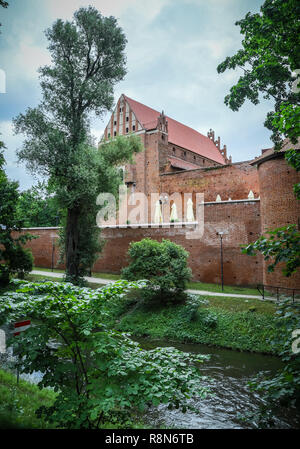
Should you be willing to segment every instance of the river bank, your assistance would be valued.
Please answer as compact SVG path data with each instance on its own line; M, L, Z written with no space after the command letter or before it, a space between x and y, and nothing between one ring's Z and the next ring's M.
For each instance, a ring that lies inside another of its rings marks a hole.
M116 329L130 333L136 337L147 337L151 339L162 339L179 343L194 343L230 349L275 355L279 353L280 348L275 348L269 341L276 335L275 316L276 306L272 303L253 300L243 300L235 298L222 298L206 297L207 305L200 306L196 314L191 317L188 306L184 304L157 306L138 305L121 314L116 313Z

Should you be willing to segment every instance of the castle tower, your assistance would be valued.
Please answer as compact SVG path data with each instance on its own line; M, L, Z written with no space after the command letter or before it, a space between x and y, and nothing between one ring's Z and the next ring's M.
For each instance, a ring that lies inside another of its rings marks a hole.
M300 173L298 172L286 162L284 155L284 146L282 151L276 152L272 149L264 150L262 156L253 161L251 165L257 165L260 189L261 219L261 231L263 235L270 229L274 229L292 224L300 225L300 201L296 199L293 190L293 185L300 182ZM267 267L270 261L263 261L263 283L267 285L291 288L300 288L300 269L290 277L285 277L282 273L282 265L276 266L274 272L268 272ZM287 150L290 147L286 146Z

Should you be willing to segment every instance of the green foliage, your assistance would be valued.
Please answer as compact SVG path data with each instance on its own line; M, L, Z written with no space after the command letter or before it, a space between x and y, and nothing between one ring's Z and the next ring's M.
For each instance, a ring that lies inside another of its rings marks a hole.
M18 188L19 186L17 182L11 181L7 178L6 174L3 168L5 162L4 157L1 151L1 147L5 145L0 141L0 196L1 200L0 207L0 261L5 263L0 263L0 285L7 285L10 274L17 274L21 277L32 270L33 258L29 250L24 249L22 245L34 237L27 233L14 237L12 232L20 231L23 224L18 218L16 210L17 199L19 195Z
M18 199L16 210L16 214L19 220L23 222L24 227L47 227L58 226L59 222L59 206L57 197L50 192L48 185L44 182L38 182L38 184L25 191L21 192Z
M287 299L279 304L277 312L276 325L278 329L275 338L269 340L274 347L281 347L280 356L284 365L283 369L279 370L276 376L271 378L259 376L250 383L251 388L256 391L263 392L266 400L266 406L260 410L259 418L262 425L270 425L270 414L279 407L288 407L293 406L300 411L300 351L293 353L293 343L296 337L292 334L296 330L300 331L300 303L291 304L290 300Z
M128 267L122 269L122 277L128 280L148 279L147 285L142 291L143 297L147 300L165 302L173 302L179 301L185 298L184 290L186 289L186 283L191 277L191 270L187 266L188 252L182 247L168 240L164 239L160 242L147 238L137 242L132 242L127 253L131 261Z
M271 262L268 266L268 271L272 272L277 264L280 262L284 262L285 264L282 270L283 274L288 277L295 273L300 265L300 233L297 229L296 225L290 225L288 226L268 231L269 238L262 236L255 242L248 245L244 248L243 253L250 255L256 255L257 251L261 252L266 260Z
M204 344L245 351L277 354L280 350L268 341L271 336L275 337L276 331L273 304L267 309L248 312L250 302L235 298L222 298L202 297L198 306L193 307L192 311L196 311L195 316L191 311L189 303L180 304L169 307L147 307L142 305L121 316L118 328L125 332L129 332L138 337L144 337L148 336L153 339L166 339L171 341ZM268 303L259 301L266 307ZM209 303L206 307L203 298Z
M129 160L134 153L141 150L141 143L138 137L120 138L101 147L100 151L94 147L90 132L90 117L93 112L100 117L113 107L113 91L115 84L124 78L126 72L125 65L125 52L126 38L114 17L103 17L97 9L90 6L76 11L72 21L57 20L46 33L53 65L39 68L43 100L37 108L28 108L25 114L20 114L14 121L16 132L27 136L22 148L18 153L19 160L24 161L30 171L49 177L50 186L56 193L60 208L66 212L63 218L64 227L61 240L65 257L68 278L80 283L80 278L87 273L103 246L99 239L99 231L96 227L96 197L103 192L117 193L118 185L122 182L118 165L122 162Z
M245 18L235 23L240 27L240 31L244 38L242 42L243 47L234 56L226 58L217 68L218 72L222 74L225 70L239 68L243 70L243 74L239 79L237 84L230 89L230 94L225 97L225 103L233 110L238 110L248 98L254 105L259 103L259 96L261 92L266 100L271 98L275 100L275 110L268 114L265 124L273 133L272 138L275 143L280 142L280 130L273 121L280 117L281 106L299 105L299 92L294 92L293 85L295 78L293 71L299 69L300 65L299 37L300 29L299 19L300 9L298 0L266 0L260 8L260 13L247 13Z
M183 353L173 348L162 348L146 351L124 334L107 327L112 305L122 301L128 290L143 287L145 283L121 281L93 291L87 288L81 288L65 283L28 283L24 281L13 281L20 288L15 292L8 292L1 297L0 312L0 322L10 323L29 316L33 323L31 327L16 338L9 339L8 344L13 346L15 354L19 354L22 359L20 363L21 370L26 373L40 371L44 374L39 387L52 387L57 394L53 405L40 408L39 414L52 424L68 428L97 428L116 417L120 423L128 420L128 417L145 410L149 406L163 404L184 410L190 407L189 399L195 397L205 397L207 389L202 386L202 377L195 363L205 360L206 356L195 356Z
M208 305L208 302L204 299L197 295L189 294L187 294L187 298L184 309L183 308L182 314L182 318L188 321L195 321L199 316L199 307L202 305Z
M35 411L43 405L51 406L55 399L56 395L51 389L45 389L41 390L35 385L20 379L19 384L17 384L16 376L8 372L0 370L0 429L24 428L28 429L47 428L48 426L46 422L37 418Z

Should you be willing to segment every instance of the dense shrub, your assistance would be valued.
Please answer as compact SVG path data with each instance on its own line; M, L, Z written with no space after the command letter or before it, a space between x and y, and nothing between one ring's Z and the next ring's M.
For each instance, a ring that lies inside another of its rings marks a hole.
M18 190L19 184L14 181L10 181L7 177L3 167L5 161L1 149L1 141L0 144L0 260L2 263L0 266L0 286L8 285L11 274L18 274L21 278L27 272L32 270L33 257L29 255L29 249L24 249L23 244L35 237L27 233L18 234L15 238L13 233L20 232L24 224L17 215L17 203L19 194Z
M184 293L186 286L186 282L191 279L191 271L187 264L188 253L183 247L165 239L160 242L147 238L137 242L131 243L128 253L130 260L130 265L122 270L122 278L132 281L144 279L148 280L147 286L142 291L143 298L153 300L164 302L180 301L186 297Z
M8 256L10 257L8 258L9 262L8 263L9 269L11 273L17 275L20 279L24 279L25 274L27 274L31 272L33 268L33 263L34 259L32 253L29 249L25 248L20 245L16 245L9 249Z

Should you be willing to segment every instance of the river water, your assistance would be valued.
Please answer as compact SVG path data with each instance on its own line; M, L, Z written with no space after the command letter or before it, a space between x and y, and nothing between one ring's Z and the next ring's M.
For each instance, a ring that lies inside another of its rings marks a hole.
M174 347L185 352L196 354L209 354L211 359L200 364L200 370L203 375L213 379L213 381L205 383L210 389L213 394L204 399L194 401L192 405L197 408L198 413L189 411L183 413L178 410L170 410L164 405L153 408L147 413L146 422L153 428L161 426L176 428L205 429L227 429L256 428L257 424L253 422L245 422L238 419L238 415L245 415L246 413L258 411L260 405L265 404L263 399L257 392L251 392L247 383L260 372L272 376L282 365L279 357L217 348L199 344L183 344L156 340L152 341L145 339L136 339L144 349L151 349L157 347ZM300 428L300 416L292 409L281 409L273 416L275 428ZM36 383L40 381L43 373L37 372L30 375L21 373L21 378ZM4 369L6 364L2 358L0 364ZM9 350L7 356L12 357Z
M170 410L165 406L154 407L147 416L147 421L151 426L165 425L166 427L200 429L226 429L257 428L256 422L246 423L238 419L238 414L244 415L248 412L254 412L258 410L260 405L265 404L262 398L257 392L251 392L248 386L248 381L260 372L273 376L282 365L280 359L273 356L215 348L199 344L184 344L161 341L150 342L143 339L137 339L144 349L171 346L183 351L196 354L210 354L211 358L200 365L201 372L206 376L213 378L213 382L207 383L214 395L192 403L198 409L198 413L188 411L184 413L178 410ZM296 411L292 409L287 410L281 409L274 417L274 428L300 428L300 417L296 415Z

